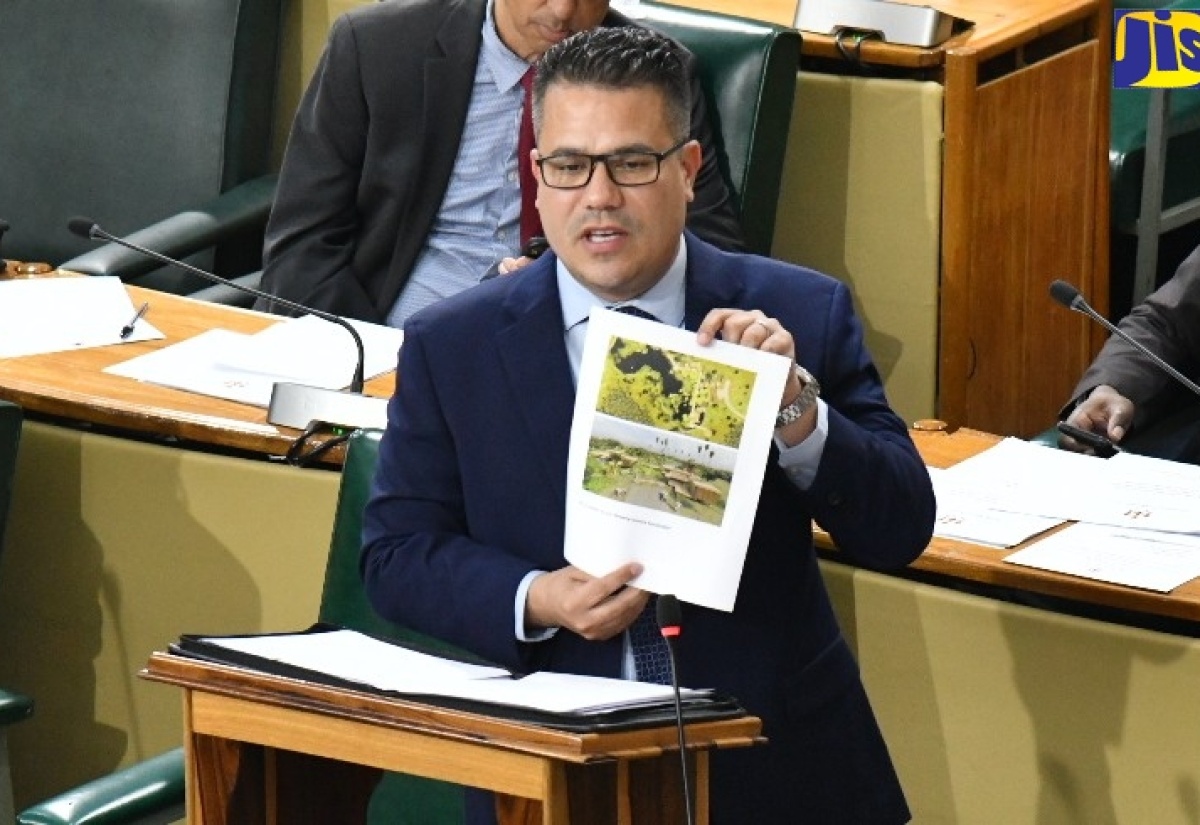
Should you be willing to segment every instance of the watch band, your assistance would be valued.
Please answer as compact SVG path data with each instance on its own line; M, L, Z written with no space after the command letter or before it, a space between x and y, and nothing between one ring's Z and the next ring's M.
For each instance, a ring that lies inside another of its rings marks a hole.
M789 404L778 412L775 423L775 429L784 427L799 419L815 406L820 390L820 385L813 375L798 364L793 363L793 371L801 383L801 390L797 397Z

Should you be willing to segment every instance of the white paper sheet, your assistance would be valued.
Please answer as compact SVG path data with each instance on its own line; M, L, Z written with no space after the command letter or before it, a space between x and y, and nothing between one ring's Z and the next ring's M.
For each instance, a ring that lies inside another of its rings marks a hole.
M1183 465L1121 453L1108 460L1039 445L1008 437L992 447L946 470L946 477L993 509L1120 527L1200 534L1200 486L1192 479L1200 479L1200 473L1191 476Z
M152 302L147 313L134 325L133 332L123 339L119 333L133 318L137 310L120 279L109 276L83 277L0 280L0 357L15 357L158 339L165 337L152 323L154 310Z
M349 384L358 357L352 338L339 326L310 315L276 323L253 336L217 329L209 330L190 339L106 368L106 372L169 387L262 407L268 407L275 382L288 382L339 390ZM363 322L351 321L363 339L366 357L365 378L394 370L403 335L401 330Z
M694 333L607 310L592 311L578 382L568 465L565 557L591 575L605 575L627 561L639 561L645 570L632 584L656 593L670 593L687 602L727 611L733 608L759 496L779 403L791 364L783 357L719 341L701 348Z
M1005 561L1031 567L1165 593L1200 575L1200 537L1145 530L1131 530L1102 525L1080 523L1070 526L1006 557Z
M1064 523L1063 519L1015 512L991 508L987 495L980 495L978 490L958 485L943 469L928 467L935 493L937 508L934 536L969 542L989 547L1006 548L1014 546L1057 525Z

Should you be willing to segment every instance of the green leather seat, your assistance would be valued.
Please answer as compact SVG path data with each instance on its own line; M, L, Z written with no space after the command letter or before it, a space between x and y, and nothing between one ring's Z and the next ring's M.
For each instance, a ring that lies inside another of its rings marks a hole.
M770 255L787 140L790 130L801 43L799 32L766 23L643 1L630 14L637 20L677 40L695 54L700 64L701 81L718 139L722 169L733 193L749 252Z
M216 245L215 257L206 253L196 262L225 274L239 274L261 267L261 236L272 197L272 116L277 77L282 0L4 0L0 17L0 54L5 55L0 103L0 215L11 224L0 251L4 258L61 265L90 274L110 274L170 291L186 292L208 283L169 268L150 274L158 265L130 251L98 245L70 234L65 225L73 215L87 215L108 230L175 257L184 257Z
M348 441L319 615L321 621L387 637L425 645L435 651L460 652L446 644L380 618L370 606L363 589L359 569L361 551L362 513L368 499L382 432L377 430L359 430ZM372 798L368 822L383 825L433 825L462 822L463 798L460 787L401 774L385 774Z

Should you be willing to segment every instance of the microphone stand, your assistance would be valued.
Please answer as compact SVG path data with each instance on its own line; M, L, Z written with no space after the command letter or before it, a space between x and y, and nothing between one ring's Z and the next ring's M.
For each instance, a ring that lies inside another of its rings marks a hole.
M1072 310L1086 315L1131 346L1196 395L1200 397L1200 386L1191 380L1116 325L1112 323L1091 307L1074 286L1062 280L1055 280L1050 287L1050 294L1055 301Z
M685 735L674 638L681 634L682 612L678 599L673 594L662 594L657 597L656 606L656 615L660 630L667 645L670 661L681 771L687 824L694 825L695 820L692 805L692 798Z

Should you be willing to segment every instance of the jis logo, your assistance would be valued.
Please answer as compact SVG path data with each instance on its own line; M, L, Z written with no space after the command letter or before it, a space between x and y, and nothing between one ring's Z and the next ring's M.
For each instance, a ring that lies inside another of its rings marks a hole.
M1200 10L1137 10L1119 9L1115 11L1114 30L1115 57L1113 79L1114 88L1182 88L1200 85Z

